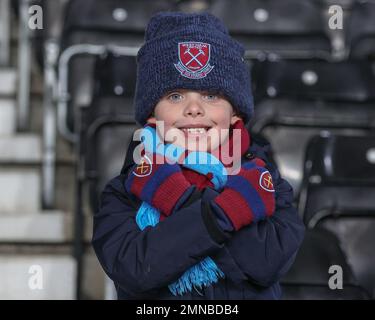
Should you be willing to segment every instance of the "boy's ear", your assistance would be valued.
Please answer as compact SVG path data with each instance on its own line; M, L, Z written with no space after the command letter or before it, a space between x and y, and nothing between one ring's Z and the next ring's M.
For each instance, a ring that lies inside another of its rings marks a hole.
M231 125L232 125L237 121L243 119L240 117L235 113L233 113L231 119Z
M150 117L147 119L147 123L152 124L156 124L156 119L154 115L154 113L152 113Z

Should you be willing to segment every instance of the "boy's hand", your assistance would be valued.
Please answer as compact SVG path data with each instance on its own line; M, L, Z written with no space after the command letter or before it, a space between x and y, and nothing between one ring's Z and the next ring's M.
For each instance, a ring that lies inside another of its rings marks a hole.
M223 190L212 202L217 205L223 210L232 223L236 231L246 225L260 220L272 215L275 209L275 194L271 175L264 167L264 162L258 159L243 164L238 175L228 175L227 183Z
M157 154L150 154L146 153L142 158L140 164L135 165L129 174L125 182L125 187L127 192L135 194L140 199L147 202L159 210L165 215L167 216L171 214L176 204L182 196L187 197L190 195L194 188L186 179L183 174L179 165L166 163L164 158Z

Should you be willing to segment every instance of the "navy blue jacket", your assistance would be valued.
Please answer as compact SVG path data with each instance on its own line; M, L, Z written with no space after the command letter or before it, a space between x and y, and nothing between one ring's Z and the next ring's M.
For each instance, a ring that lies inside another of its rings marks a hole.
M135 144L130 145L121 174L110 181L102 193L100 211L94 215L94 227L92 243L97 256L106 274L114 281L119 299L194 299L278 299L282 296L279 280L291 267L304 235L304 226L292 204L293 198L293 190L289 183L281 178L270 153L270 146L265 140L253 138L248 152L244 154L243 161L248 161L255 156L264 160L273 178L276 194L276 209L274 215L260 222L251 224L235 232L226 232L220 225L212 207L208 203L217 195L217 191L206 187L203 192L196 191L173 214L154 227L148 226L142 232L136 223L135 217L141 201L133 195L126 192L124 185L128 169L133 166L132 155ZM193 291L177 297L170 292L167 286L175 281L189 268L207 256L211 257L226 276L211 286Z

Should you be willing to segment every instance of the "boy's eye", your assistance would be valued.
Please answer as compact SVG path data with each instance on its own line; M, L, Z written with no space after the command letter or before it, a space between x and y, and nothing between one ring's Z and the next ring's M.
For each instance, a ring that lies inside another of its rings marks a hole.
M217 95L213 94L208 94L203 96L204 98L204 99L208 100L212 101L210 100L215 100L219 97Z
M168 95L168 99L172 101L179 101L184 97L181 94L177 93L170 93L172 94Z

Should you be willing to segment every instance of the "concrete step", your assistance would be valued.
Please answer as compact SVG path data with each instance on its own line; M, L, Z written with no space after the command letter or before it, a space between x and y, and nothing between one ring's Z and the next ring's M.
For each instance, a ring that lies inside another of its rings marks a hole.
M15 69L4 68L0 68L0 96L14 96L16 93L16 89L17 83L16 78L17 80L17 74Z
M0 299L4 300L19 299L25 300L48 299L56 300L65 299L75 299L75 286L76 264L74 258L69 255L28 255L4 255L0 256Z
M63 243L71 240L71 229L69 224L68 226L69 219L67 218L67 214L59 211L45 211L40 213L30 214L0 214L0 242L5 242L16 243L14 242L30 243L34 242L41 243Z
M72 213L64 212L56 210L54 211L49 211L45 210L37 213L18 213L14 212L10 214L8 213L0 213L0 245L5 243L12 244L22 243L25 244L51 244L72 243L74 230L74 218ZM83 234L84 240L86 243L90 243L92 238L93 222L93 217L85 213L84 218L85 222Z
M24 164L33 163L40 163L42 158L42 152L41 139L38 135L30 134L18 134L13 136L0 136L0 163Z
M5 214L10 213L14 214L21 213L34 213L40 211L40 173L38 169L18 168L7 168L1 167L0 170L0 213Z
M16 112L15 101L11 99L0 99L0 137L4 135L10 135L15 133L16 125Z

